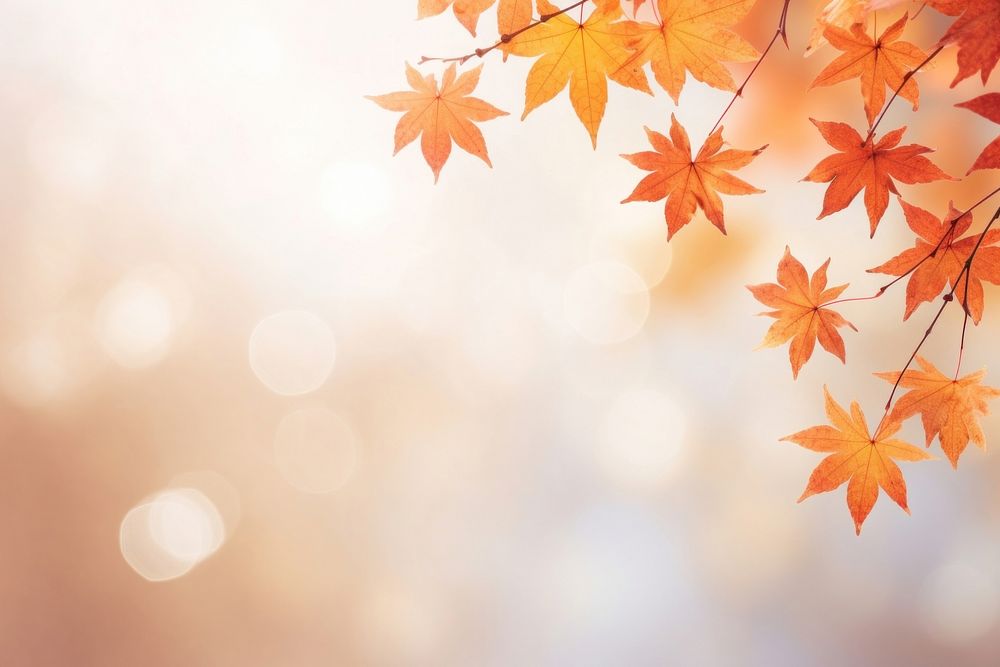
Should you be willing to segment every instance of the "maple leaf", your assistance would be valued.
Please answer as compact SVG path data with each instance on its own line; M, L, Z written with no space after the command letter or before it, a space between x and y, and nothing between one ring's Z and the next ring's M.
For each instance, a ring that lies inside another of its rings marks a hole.
M498 31L501 36L509 35L528 26L531 22L533 15L532 0L500 0L497 11L497 17Z
M956 379L944 375L926 359L916 355L916 360L923 371L908 370L903 373L895 372L875 373L877 377L910 390L899 398L893 408L892 417L901 421L917 414L921 416L927 447L937 437L944 452L953 466L957 470L958 460L970 441L985 451L985 438L975 413L985 416L989 413L987 401L1000 396L1000 390L981 384L985 374L985 369Z
M439 15L445 11L449 6L453 6L453 13L460 23L475 37L479 16L492 6L496 0L418 0L418 19Z
M751 61L759 57L758 50L730 29L732 25L743 19L757 0L657 0L660 23L625 21L622 25L630 37L629 46L637 51L635 60L640 66L650 63L655 79L670 95L676 104L686 79L687 70L698 80L720 89L733 91L737 88L730 73L720 61L739 62Z
M957 61L958 71L951 87L979 71L984 86L1000 57L1000 32L997 27L1000 22L1000 0L971 0L966 4L963 12L950 27L938 44L958 43Z
M906 483L894 459L909 461L927 460L935 458L918 447L891 437L899 430L901 422L887 417L877 429L875 434L871 435L863 413L857 402L852 402L849 415L832 397L828 389L824 387L826 413L831 425L816 426L782 438L813 451L829 453L813 471L807 485L798 502L818 493L834 490L849 480L847 492L847 502L858 535L879 494L879 487L908 514Z
M855 129L845 123L820 121L810 118L828 144L840 151L821 160L803 180L830 183L824 197L823 209L817 219L846 208L863 187L865 191L864 200L870 223L872 237L888 205L889 193L898 194L893 178L907 184L923 183L951 178L922 154L932 152L930 148L916 144L898 146L906 128L900 128L887 133L875 143L874 137L866 141Z
M993 93L985 94L971 100L956 104L956 106L968 109L996 123L1000 123L1000 93ZM966 174L967 175L975 170L1000 168L1000 135L989 144L983 150Z
M929 212L900 200L908 225L917 235L915 245L868 272L902 276L912 271L907 284L904 320L908 318L921 303L932 301L950 284L960 300L964 302L968 282L968 312L977 325L981 319L984 307L983 279L1000 285L1000 248L993 245L1000 241L1000 230L990 230L984 238L968 271L963 274L963 268L979 241L981 234L959 238L972 224L972 214L962 215L951 206L947 216L940 220Z
M505 52L522 56L540 56L530 70L526 81L524 119L531 111L552 99L569 84L571 103L577 115L590 134L594 148L607 101L607 78L624 86L652 94L642 68L631 62L631 51L626 45L622 25L611 23L623 15L619 0L595 0L596 7L583 24L564 13L560 14L517 36L501 47ZM537 0L538 11L543 16L560 12L547 0Z
M453 63L444 74L439 88L433 75L423 76L407 63L405 76L413 90L367 97L383 108L404 113L396 126L394 155L420 135L423 154L437 181L441 170L450 155L452 140L465 151L483 160L488 166L492 166L482 133L475 124L508 114L481 99L469 95L478 85L482 65L466 72L456 78L456 67Z
M804 55L809 56L825 43L824 33L827 27L832 26L843 29L849 29L856 25L864 29L867 24L867 18L871 12L888 9L904 4L916 5L918 14L924 5L929 5L941 13L952 16L959 14L963 11L968 0L832 0L822 10L813 29Z
M905 13L899 20L887 28L876 40L867 34L862 24L854 24L849 31L832 25L826 28L824 35L834 47L844 52L823 69L812 83L811 87L831 85L857 77L860 81L865 111L870 125L873 121L885 102L885 89L898 90L900 96L912 102L914 111L918 108L919 92L916 81L912 77L904 81L905 74L923 62L927 56L921 49L909 42L899 40L907 21Z
M824 349L846 362L844 342L837 329L845 325L857 331L856 327L835 311L831 310L823 305L838 298L849 285L845 284L827 289L827 270L830 263L829 259L814 272L811 280L802 264L791 253L787 245L784 254L778 265L777 274L778 284L772 283L746 286L755 298L765 305L778 310L760 313L776 319L766 334L761 347L778 347L790 340L789 357L794 378L812 355L817 338Z
M810 36L804 55L809 56L826 43L825 32L830 26L844 29L850 28L855 25L859 25L864 28L869 10L869 3L865 0L832 0L822 9Z
M690 142L687 133L672 113L671 118L670 138L645 127L647 136L654 150L621 156L641 169L652 172L642 179L632 192L622 203L637 201L658 201L665 198L665 217L668 229L668 240L691 220L697 208L701 208L712 223L725 234L723 204L717 193L740 195L764 192L727 172L747 166L767 145L754 150L729 149L719 152L723 145L722 127L717 128L707 139L693 160Z

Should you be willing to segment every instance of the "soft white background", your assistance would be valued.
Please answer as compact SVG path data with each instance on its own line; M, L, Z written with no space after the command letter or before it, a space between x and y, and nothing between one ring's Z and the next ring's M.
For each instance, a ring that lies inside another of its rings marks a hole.
M805 92L831 51L800 59L816 3L792 3L792 52L774 50L725 125L736 147L772 146L741 174L766 194L725 198L728 238L699 216L667 247L660 204L618 205L642 175L617 155L644 149L643 124L664 132L674 111L698 145L729 97L691 81L677 110L661 90L652 98L613 85L596 152L563 95L519 123L527 61L488 57L478 94L512 114L483 125L494 170L456 149L436 185L415 144L391 159L395 119L362 97L404 88L403 61L466 52L494 36L490 14L474 40L448 15L417 23L412 2L43 2L0 2L0 422L3 546L0 564L0 662L7 664L197 665L458 664L992 664L1000 609L998 462L970 448L956 473L943 461L905 465L912 518L882 497L857 538L840 491L794 504L819 457L777 438L822 421L822 384L843 402L857 398L875 422L888 387L870 373L900 367L931 316L927 305L902 326L902 285L882 299L841 308L862 333L847 332L848 367L820 350L794 383L784 349L753 351L769 324L743 285L770 281L786 242L811 271L831 255L830 283L852 282L848 296L872 294L884 280L863 273L912 243L895 201L872 242L860 201L830 219L815 221L825 186L798 181L828 150L806 117L864 123L856 83ZM210 500L208 508L175 502L178 541L205 546L201 530L221 530L218 550L177 578L156 584L140 576L150 554L123 552L118 530L129 511L164 489L194 487ZM920 79L925 99L918 115L899 103L886 125L910 124L907 139L937 147L936 161L960 175L996 128L951 105L980 93L977 80L947 91L955 64L947 60ZM996 186L989 173L902 192L939 215L950 197L963 207ZM277 333L279 352L251 368L251 337L264 318L288 310L308 312ZM969 371L996 362L996 292L965 356ZM960 316L948 312L927 352L944 369L953 368ZM781 2L763 0L742 30L760 48L769 39ZM909 37L927 47L946 24L927 9ZM995 443L1000 422L993 416L983 426ZM600 330L628 340L603 345Z

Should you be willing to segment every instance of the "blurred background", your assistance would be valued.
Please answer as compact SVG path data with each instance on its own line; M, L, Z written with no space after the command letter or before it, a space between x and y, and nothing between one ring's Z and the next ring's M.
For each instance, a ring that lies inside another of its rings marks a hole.
M362 97L405 88L404 61L464 53L495 38L493 14L484 14L475 40L448 14L416 23L414 2L5 0L0 3L0 496L0 663L7 665L327 665L998 664L1000 656L1000 462L971 447L957 473L943 460L905 466L912 517L883 497L856 538L842 490L795 503L819 457L777 438L823 421L822 385L877 417L889 387L871 373L900 368L932 315L926 305L904 325L902 285L876 301L846 304L848 366L820 350L793 382L785 349L754 350L770 323L743 285L771 281L786 243L811 271L831 255L830 284L851 283L847 296L871 295L885 278L864 273L913 243L896 201L872 241L860 198L847 210L816 222L825 186L799 181L829 150L807 117L865 125L857 81L806 91L834 51L801 57L821 2L792 2L788 50L775 48L727 119L725 137L739 148L771 147L739 174L766 194L725 198L728 238L699 216L668 245L661 203L618 205L642 175L617 155L646 149L643 124L664 132L674 111L698 146L729 98L690 79L677 110L661 90L652 98L614 85L595 151L563 94L519 123L528 60L488 56L477 95L512 113L482 126L495 169L455 149L436 186L416 144L391 158L396 119ZM983 92L975 76L950 91L955 52L949 48L920 80L921 109L895 103L883 128L909 125L905 140L937 148L934 158L949 174L962 175L997 127L953 105ZM980 172L961 181L899 187L908 200L942 216L950 199L961 209L996 187L996 173ZM991 291L983 324L968 335L967 369L995 364L1000 305ZM955 364L962 317L952 308L925 350L942 369ZM739 30L760 49L772 35L782 2L761 0ZM933 44L948 22L926 8L905 34L924 48ZM1000 439L1000 417L983 419L990 442ZM913 4L878 13L886 25ZM920 443L919 424L909 423L903 433ZM996 201L977 214L978 230Z

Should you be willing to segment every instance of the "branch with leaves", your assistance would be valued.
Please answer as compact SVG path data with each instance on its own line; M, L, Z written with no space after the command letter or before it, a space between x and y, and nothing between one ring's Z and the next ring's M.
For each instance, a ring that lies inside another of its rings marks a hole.
M873 237L886 210L890 192L896 194L910 229L918 235L914 246L870 271L897 276L870 297L837 299L847 285L824 292L828 262L814 275L810 291L803 267L787 252L779 267L783 309L766 314L779 318L765 339L765 346L791 341L789 352L794 377L810 356L816 340L846 363L844 344L836 329L849 323L829 307L836 304L877 299L907 276L905 320L923 303L942 297L940 306L901 370L875 374L893 384L881 418L872 436L859 406L853 403L849 417L826 392L827 415L833 425L810 428L786 438L809 449L829 453L814 472L801 499L848 484L847 502L858 534L881 488L908 513L905 481L893 459L916 461L929 457L907 443L889 439L907 419L920 415L928 447L936 439L954 468L970 441L983 448L986 440L977 419L988 413L988 401L1000 395L1000 390L982 384L985 370L959 378L969 321L979 325L984 312L983 280L1000 285L1000 233L992 228L1000 215L999 208L979 234L962 237L972 225L972 211L1000 192L998 187L961 213L952 208L942 219L903 200L893 179L910 185L951 178L925 157L931 149L917 144L899 146L905 128L893 130L875 142L875 131L898 96L911 101L916 111L920 95L913 77L951 42L959 43L959 72L951 86L979 70L985 84L1000 55L1000 38L995 30L986 34L984 6L995 4L994 11L1000 13L1000 2L932 3L936 8L962 14L928 55L912 44L898 40L908 19L905 15L875 39L869 38L861 21L849 29L829 24L823 34L832 45L845 52L820 73L813 85L826 85L860 77L865 109L870 125L865 137L844 123L812 121L837 153L822 160L804 180L830 183L819 218L846 208L862 189ZM957 296L964 310L956 374L947 377L920 353L947 307ZM994 92L959 105L995 121L1000 117ZM968 171L997 167L996 140L986 147ZM764 304L776 304L773 284L749 287ZM899 388L909 390L894 403ZM886 85L894 90L885 104ZM974 45L973 35L985 41ZM921 370L911 370L915 361Z
M924 303L942 299L932 320L901 371L876 374L893 385L881 419L872 432L856 402L846 411L826 391L825 406L831 425L809 428L785 439L828 455L812 474L801 499L848 484L847 501L858 533L882 490L908 512L906 486L897 462L932 458L925 450L896 438L903 421L920 415L928 447L936 438L953 466L970 442L982 446L986 440L977 420L1000 391L982 384L984 370L959 378L970 323L979 325L985 313L983 282L1000 284L1000 230L994 228L1000 209L978 234L967 235L977 209L1000 192L1000 186L961 212L949 204L942 218L913 205L900 192L898 184L908 185L906 195L924 183L959 180L941 169L931 158L932 149L922 143L903 143L906 126L884 131L882 124L897 98L919 110L918 74L950 47L956 49L957 69L951 87L977 74L985 86L1000 57L1000 0L834 0L820 11L804 53L834 52L810 87L827 87L858 80L867 125L860 130L838 119L811 120L831 149L802 180L827 185L818 219L840 213L862 194L870 235L874 237L894 197L916 238L913 246L868 271L894 277L871 296L842 297L849 285L827 286L828 260L810 275L787 247L778 265L777 282L750 286L753 296L773 310L762 313L775 319L765 336L763 347L787 346L793 379L797 379L818 344L846 364L845 330L858 330L832 306L877 300L906 279L904 321ZM402 113L395 130L395 152L419 138L422 152L437 181L454 144L491 165L480 123L508 114L473 94L484 66L458 71L474 59L485 61L490 54L533 60L524 88L523 120L568 89L570 104L595 149L608 102L608 81L648 96L664 90L677 106L664 133L645 128L649 148L621 156L646 173L623 202L663 202L667 242L699 213L724 234L726 229L722 195L749 195L764 191L734 175L768 148L745 149L726 147L722 124L780 39L790 51L788 28L790 0L772 0L779 20L769 41L760 51L740 33L740 26L758 0L580 0L558 7L549 0L417 0L419 18L438 16L448 9L474 37L483 14L496 6L496 38L457 56L419 57L418 67L445 68L428 74L406 64L408 90L370 98L382 107ZM681 94L690 79L733 94L697 150L681 122ZM920 353L950 303L958 300L964 310L955 375L945 376ZM937 42L922 47L903 36L916 20L925 20L924 5L952 21ZM1000 92L989 92L955 105L1000 124ZM1000 168L1000 136L981 150L967 172ZM754 63L738 85L727 64ZM876 28L877 13L899 12L880 32Z

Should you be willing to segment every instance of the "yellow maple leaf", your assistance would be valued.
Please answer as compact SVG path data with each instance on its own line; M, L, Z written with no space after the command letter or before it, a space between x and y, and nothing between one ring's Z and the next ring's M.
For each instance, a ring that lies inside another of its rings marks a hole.
M749 62L759 57L759 51L729 28L745 17L757 0L658 0L656 14L660 21L656 23L627 21L622 24L629 37L629 45L637 51L636 59L640 66L650 62L655 79L671 96L676 104L688 71L698 80L720 89L732 91L737 88L731 74L722 62Z
M607 78L624 86L652 94L641 66L637 65L626 42L627 38L622 23L612 23L623 15L619 0L595 0L596 8L585 21L574 18L546 0L537 0L538 12L543 17L558 14L528 31L523 32L501 48L507 53L522 56L540 56L529 71L525 92L525 107L522 120L534 109L551 100L569 84L571 102L577 115L588 131L594 147L607 102Z

